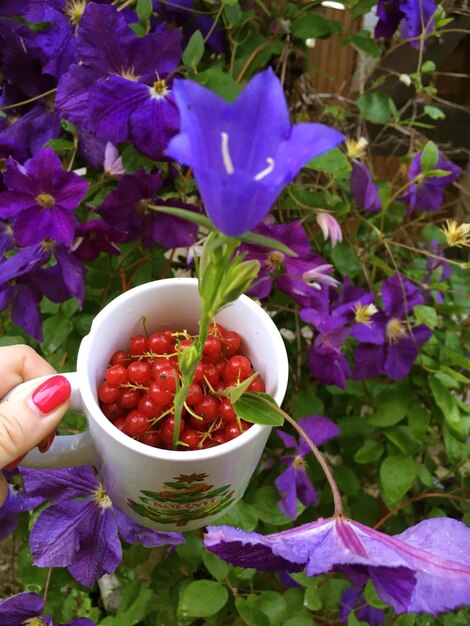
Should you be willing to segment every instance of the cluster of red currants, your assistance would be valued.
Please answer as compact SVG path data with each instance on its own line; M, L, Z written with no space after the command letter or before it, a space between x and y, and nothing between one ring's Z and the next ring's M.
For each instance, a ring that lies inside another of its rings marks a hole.
M195 338L184 331L163 330L147 336L137 334L131 338L129 351L118 351L113 354L103 382L98 386L98 396L102 413L123 433L143 443L153 447L173 449L174 427L174 398L180 376L178 366L178 350L182 351L192 344ZM252 425L237 418L231 403L221 392L228 387L236 386L254 373L250 360L239 352L241 341L240 334L213 323L203 349L203 358L198 364L186 398L178 436L178 450L204 449L222 444L237 437ZM258 375L250 384L246 391L265 391L264 380Z

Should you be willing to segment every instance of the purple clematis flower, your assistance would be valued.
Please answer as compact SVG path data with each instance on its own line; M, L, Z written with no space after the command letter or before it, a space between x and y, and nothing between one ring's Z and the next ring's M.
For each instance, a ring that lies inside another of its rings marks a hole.
M435 0L379 0L377 6L377 15L379 19L375 31L375 37L391 37L395 32L401 22L401 35L403 39L414 39L410 44L414 47L419 48L419 41L416 40L425 32L428 33L433 31L434 23L433 17L437 8Z
M31 496L25 493L21 484L13 479L8 486L8 491L6 499L0 507L0 541L13 532L18 524L20 513L32 510L41 504L45 500L40 496Z
M129 27L125 18L112 7L93 3L86 8L79 25L77 37L77 56L80 62L72 65L59 82L56 103L57 110L67 119L78 124L87 131L94 131L100 139L111 142L130 141L144 154L154 159L161 158L170 138L178 131L179 117L173 94L164 78L178 66L181 55L180 34L178 30L155 32L139 38Z
M35 565L42 567L67 567L72 576L84 585L90 587L94 584L95 580L105 573L112 573L121 562L122 549L118 534L128 543L143 543L146 547L180 543L184 541L180 533L169 533L149 530L130 520L114 507L109 497L90 466L49 471L21 469L26 491L31 495L39 495L54 503L38 516L30 535L30 546Z
M347 576L354 584L354 586L345 590L341 596L340 605L340 618L342 622L347 623L349 614L353 611L357 609L357 619L366 623L370 626L379 626L385 621L385 614L383 610L372 607L366 603L363 593L363 589L368 581L368 576L364 574L354 571L348 571Z
M460 176L460 168L456 165L440 156L433 170L442 170L448 172L446 175L437 177L429 177L422 171L421 160L423 152L419 152L413 159L409 168L408 175L409 181L417 181L410 185L406 193L397 199L410 205L406 214L409 215L416 209L426 211L438 211L441 207L443 200L443 191Z
M314 576L333 571L357 571L370 577L381 600L392 606L398 614L409 612L426 612L435 615L442 611L449 611L467 603L470 596L470 555L466 547L470 540L470 528L461 522L450 518L436 518L423 521L398 535L390 536L343 517L337 516L332 518L323 519L289 530L267 536L226 526L208 526L204 542L206 548L233 565L267 571L283 570L292 572L306 570L307 576Z
M355 201L359 206L363 207L366 213L375 213L380 211L382 207L382 202L378 194L379 187L373 183L369 169L363 164L354 160L353 168L350 180L350 191Z
M8 190L0 194L0 218L14 218L14 234L19 246L27 246L48 239L71 246L77 221L72 211L83 201L89 184L79 175L64 170L57 154L50 148L43 148L22 165L10 157L4 174L4 182Z
M345 139L339 132L321 124L303 124L291 125L286 101L280 81L270 68L254 77L234 102L229 103L211 91L192 81L186 80L175 81L174 91L181 118L181 132L169 142L167 155L192 168L209 218L218 229L230 236L237 236L257 226L269 211L285 185L293 180L302 166L315 157L337 146Z
M432 334L431 329L424 325L418 325L411 327L405 319L411 314L413 307L423 302L423 298L418 289L409 281L398 274L394 275L383 282L381 291L384 308L384 313L378 313L374 318L374 327L370 331L375 343L367 343L369 329L364 328L362 334L362 341L367 342L358 346L355 355L355 366L354 377L360 379L371 377L383 372L394 380L401 380L408 374L418 354L418 348L429 340ZM377 332L381 333L381 341L377 342Z
M125 241L127 233L112 227L102 220L92 220L77 227L75 233L76 239L74 243L74 254L79 260L90 262L94 260L99 256L101 252L116 256L122 254L116 243Z
M332 247L336 246L337 243L342 241L342 233L340 225L338 222L330 213L322 211L316 213L316 220L318 225L319 225L325 240L330 239Z
M197 235L197 225L180 218L163 214L149 208L150 204L171 206L194 210L195 206L175 201L167 202L158 198L158 192L163 183L161 172L151 174L142 169L123 177L119 183L117 188L106 197L103 203L97 210L104 220L117 229L127 232L126 241L132 241L140 235L145 246L150 248L156 243L168 248L190 246L195 243Z
M0 626L17 626L21 625L40 626L96 626L94 622L88 618L76 618L67 624L60 624L53 622L49 615L43 616L44 604L44 599L36 593L28 592L23 592L0 601Z
M321 382L328 385L335 385L341 388L346 388L346 380L351 374L348 362L341 351L341 347L349 334L349 329L338 329L340 330L320 334L316 337L307 351L307 363L310 370L314 377Z
M296 502L297 498L307 507L317 503L317 494L306 472L306 464L304 458L311 449L302 437L299 444L294 437L277 429L277 434L282 440L285 447L293 449L293 454L281 457L281 461L289 466L278 477L275 482L276 486L280 493L282 499L279 504L280 511L293 519L297 518ZM316 446L320 446L339 435L339 428L327 418L317 415L313 415L298 420L298 424L307 434Z

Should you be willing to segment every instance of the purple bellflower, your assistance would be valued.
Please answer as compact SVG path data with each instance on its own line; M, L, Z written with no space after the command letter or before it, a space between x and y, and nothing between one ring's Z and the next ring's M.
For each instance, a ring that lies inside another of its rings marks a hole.
M63 116L88 131L94 131L100 139L111 142L130 141L144 154L154 159L161 158L170 138L178 131L179 117L172 91L164 78L178 66L181 55L180 34L178 30L155 32L138 38L127 23L125 18L112 7L93 3L87 6L79 25L77 37L77 56L79 63L73 64L59 82L55 106Z
M195 206L175 201L167 202L158 198L158 192L163 183L163 179L160 172L152 174L142 169L123 177L120 181L117 188L106 197L103 203L97 210L104 220L115 228L127 232L126 241L132 241L140 235L145 246L150 248L156 243L168 248L190 246L195 243L197 235L197 225L183 219L158 212L149 208L150 204L175 206L189 210L194 210Z
M401 35L403 39L413 39L409 44L418 49L419 43L418 38L424 33L432 32L434 25L433 17L436 11L436 0L378 0L377 9L377 15L379 19L375 31L375 37L391 37L395 32L401 22Z
M184 541L180 533L168 533L150 530L130 520L113 505L109 497L90 466L49 471L22 469L26 491L31 495L41 496L54 503L38 516L30 535L30 546L35 565L42 567L67 567L72 576L84 585L90 587L94 584L95 580L105 573L112 573L121 562L122 548L118 532L127 543L141 543L147 547L181 543Z
M411 327L407 321L407 317L411 314L413 307L423 302L423 298L416 286L398 274L394 275L383 282L381 291L384 311L374 315L374 328L364 328L361 337L363 343L357 347L355 354L355 366L354 377L360 379L367 378L383 373L395 380L401 380L408 374L418 354L418 348L428 341L432 334L431 329L423 324ZM376 336L380 333L380 339Z
M421 160L423 152L419 152L413 159L409 167L408 176L409 181L415 181L398 200L407 203L409 206L407 213L409 216L414 210L433 211L438 211L441 207L443 200L443 191L460 176L460 168L456 165L440 156L435 166L431 172L435 170L441 170L447 172L447 174L439 177L429 177L422 171Z
M270 68L253 77L239 96L230 104L210 90L190 80L175 80L174 91L181 118L181 132L169 142L167 155L192 168L208 216L218 229L229 236L237 236L256 227L270 210L283 187L293 180L302 166L310 160L340 144L344 138L339 132L324 125L307 123L291 125L286 101L280 81Z
M17 626L21 625L38 626L95 626L95 624L90 618L76 618L67 624L59 624L53 621L49 615L43 616L44 604L44 599L36 593L28 592L23 592L0 601L0 626Z
M4 182L8 190L0 193L0 218L14 218L13 226L15 238L20 246L27 246L48 239L71 246L77 221L73 212L83 199L88 188L88 184L83 178L72 172L65 171L56 153L50 148L43 148L22 165L10 157L4 173Z
M335 516L267 536L226 526L208 526L204 542L206 548L234 566L253 567L261 571L283 571L298 572L306 568L307 576L314 576L333 571L357 571L370 577L381 600L392 606L398 614L409 612L424 612L436 615L442 611L449 611L467 603L470 596L470 554L466 548L470 540L470 529L463 523L450 518L436 518L423 521L398 535L390 536L343 517Z
M294 449L292 454L281 457L281 461L288 466L278 477L275 482L282 498L278 506L282 512L293 519L297 518L296 501L298 499L307 507L317 503L317 494L306 472L306 463L304 458L311 449L302 437L299 444L292 435L277 429L277 434L282 440L285 447ZM339 427L325 417L317 415L313 415L298 420L298 423L307 434L316 446L320 446L339 435Z
M353 168L350 180L350 191L356 203L364 209L366 213L375 213L380 211L382 207L382 202L378 194L379 187L372 182L371 174L367 166L358 161L353 161Z

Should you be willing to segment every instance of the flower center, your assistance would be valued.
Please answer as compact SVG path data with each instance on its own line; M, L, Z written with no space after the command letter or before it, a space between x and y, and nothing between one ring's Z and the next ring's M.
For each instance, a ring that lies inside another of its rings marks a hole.
M447 220L445 225L441 229L446 238L446 242L449 247L465 247L470 246L470 223L459 224L454 220Z
M137 213L140 215L148 215L150 211L149 207L148 209L151 200L152 199L148 198L146 199L141 199L137 207Z
M74 26L77 26L85 10L87 4L87 0L68 0L64 9L64 12Z
M129 67L131 68L126 69L122 68L120 74L120 76L126 79L127 80L135 82L139 80L141 78L135 72L135 70L133 66Z
M372 322L371 321L372 316L378 311L374 304L363 305L359 303L357 303L354 308L355 320L357 323L367 325L365 326L370 326Z
M46 207L48 208L53 207L55 203L55 199L50 194L44 193L40 193L35 199L38 204L42 207Z
M112 507L112 502L108 495L102 486L100 485L94 493L94 500L103 510Z
M294 469L299 470L305 470L306 468L306 464L304 460L301 456L297 456L294 458L293 465Z
M283 253L279 251L271 251L267 256L265 263L268 268L273 271L279 270L283 263L285 258Z
M235 171L229 149L229 134L224 131L221 134L221 150L223 163L227 174L232 175ZM266 161L268 166L259 172L254 176L254 180L258 182L267 176L273 171L275 166L275 162L273 158L267 156Z
M35 616L35 617L29 618L21 623L25 626L46 626L46 623L41 616Z
M164 97L168 92L169 90L166 83L164 79L160 80L160 79L154 82L152 89L152 91L155 97L160 98Z
M406 331L401 320L396 318L392 318L388 323L386 329L386 337L389 343L396 343L406 335Z

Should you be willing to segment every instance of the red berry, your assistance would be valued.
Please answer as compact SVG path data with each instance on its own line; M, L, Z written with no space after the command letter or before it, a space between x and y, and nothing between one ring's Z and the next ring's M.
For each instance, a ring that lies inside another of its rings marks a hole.
M200 382L203 380L204 376L204 365L202 362L198 362L193 379L193 382Z
M130 362L130 358L128 353L123 351L116 351L113 355L111 359L111 364L114 365L123 365L125 368Z
M139 441L147 445L154 447L158 447L160 443L161 438L159 432L155 430L149 430L143 434L139 439Z
M172 345L172 343L165 332L158 332L151 335L148 339L148 347L151 352L158 354L165 354L169 352Z
M171 367L167 367L166 369L161 369L158 375L155 380L161 388L174 394L176 389L176 374L175 370Z
M203 347L203 359L207 362L214 363L218 361L221 355L222 344L219 338L213 335L209 335L207 338Z
M150 380L151 372L151 368L150 364L144 361L133 361L127 368L127 376L130 382L137 384L143 384Z
M248 358L242 355L237 355L230 358L226 365L224 372L226 380L232 378L244 380L249 374L251 369L251 363Z
M107 369L105 373L105 380L111 385L119 385L127 381L127 371L125 366L118 364L116 364Z
M262 378L258 375L259 376L252 381L247 389L247 391L252 392L265 392L265 384Z
M207 380L210 385L214 388L218 384L219 380L219 371L218 367L210 363L204 363L204 376Z
M115 422L119 418L124 417L126 413L125 409L117 403L105 404L101 404L101 409L103 413L110 421Z
M173 445L173 435L175 430L174 417L170 416L162 423L160 431L161 440L163 444L169 447ZM185 428L185 424L183 418L180 423L180 426L178 440Z
M241 431L239 426L237 422L232 422L228 424L227 425L225 429L225 437L227 441L229 441L237 437L241 434Z
M219 433L213 436L213 441L215 445L220 445L224 443L226 443L227 439L226 438L225 433Z
M148 351L148 343L147 338L143 335L136 335L130 338L130 351L132 355L138 355L144 353Z
M141 394L138 390L134 389L130 389L124 388L120 392L118 403L124 408L129 409L136 407L140 398Z
M166 390L161 388L157 382L153 382L149 384L148 394L151 401L156 405L162 406L166 406L173 402L173 396L170 392Z
M136 410L129 413L125 420L125 424L123 430L124 433L134 437L138 437L144 434L148 430L149 426L148 420L138 411Z
M227 358L234 356L238 351L240 347L241 342L241 338L239 334L234 331L227 331L224 336L222 349L223 355Z
M207 395L203 395L200 401L194 405L194 410L197 415L203 418L204 422L211 422L217 417L218 413L219 405L219 401L213 396Z
M163 411L162 407L154 404L151 400L149 394L144 394L139 400L137 405L137 409L148 419L159 417Z
M110 385L107 381L101 383L98 387L98 397L100 401L104 403L109 404L113 403L117 401L120 395L120 391L118 387Z
M123 431L123 430L125 423L125 418L121 417L122 418L119 418L113 422L113 425L121 431Z
M189 421L192 428L196 430L201 432L206 430L208 426L206 422L202 419L197 418L192 415L190 415Z
M186 399L186 403L190 406L192 406L201 400L203 394L200 385L197 383L192 383L189 388L188 393Z
M193 340L191 339L185 339L181 341L180 340L179 346L181 351L183 351L187 348L191 346L193 344Z
M186 444L189 449L196 449L201 438L201 434L197 431L192 429L188 429L181 433L179 440L183 443Z
M232 421L236 419L236 414L233 408L232 404L227 398L221 401L219 408L219 415L223 420L228 422Z

